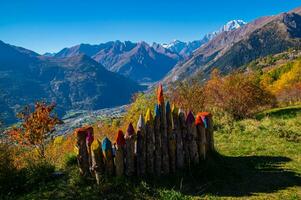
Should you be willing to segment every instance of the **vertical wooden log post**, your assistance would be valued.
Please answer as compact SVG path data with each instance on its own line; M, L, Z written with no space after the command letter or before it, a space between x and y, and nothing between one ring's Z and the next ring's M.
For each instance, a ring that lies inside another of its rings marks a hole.
M182 169L184 166L184 157L183 144L182 133L180 127L179 121L179 117L178 115L179 111L177 107L174 104L172 109L173 123L173 131L176 137L176 168L178 169Z
M173 173L175 173L176 167L176 134L173 130L173 116L171 110L170 104L169 101L167 101L166 106L166 113L167 129L168 143L169 161L170 171Z
M206 152L211 151L211 150L214 151L214 147L213 134L213 126L212 117L210 113L206 112L202 112L198 114L200 114L205 128L206 136Z
M155 141L154 126L153 121L153 117L151 112L150 109L148 109L145 116L145 120L146 126L145 124L146 134L146 155L147 173L149 174L153 174L154 172L154 159Z
M162 146L161 138L160 125L160 110L159 105L156 105L155 108L154 126L155 140L155 174L159 176L161 175L161 168L162 156L161 152Z
M183 144L184 156L184 165L189 167L190 165L190 161L189 148L188 135L187 131L186 120L185 114L180 108L179 113L179 119L180 127L182 135Z
M142 176L145 175L146 167L146 137L145 139L146 134L144 118L143 118L141 114L137 123L137 140L136 144L137 166L137 174L138 176Z
M128 126L127 131L125 137L125 174L128 176L133 176L135 173L135 131L131 122Z
M75 130L75 133L77 137L77 145L78 151L77 160L81 176L87 177L90 176L89 161L89 156L86 142L86 138L87 134L84 128L80 128Z
M97 184L99 185L100 184L101 176L104 172L104 167L103 156L102 152L101 141L97 140L94 140L91 146L92 164L92 171L94 172Z
M197 131L198 137L198 147L199 155L201 160L205 160L206 158L206 133L201 113L198 113L196 118L195 123Z
M161 83L158 88L157 95L158 103L160 110L160 127L162 146L162 171L164 175L169 174L169 160L168 145L167 126L166 113L164 100L163 89Z
M186 120L187 128L187 136L189 149L189 153L191 161L194 164L198 164L199 162L199 156L197 142L196 143L197 137L197 131L195 125L195 119L193 113L190 111L187 116Z
M122 131L123 130L119 130L116 137L115 144L115 157L114 162L115 160L115 172L116 176L122 176L124 173L124 154L125 142L124 135Z
M89 159L89 166L91 173L92 171L92 162L91 147L92 143L94 140L94 135L93 128L89 126L90 127L86 127L86 133L87 131L86 139L86 143L88 151Z
M112 176L114 173L114 164L113 157L112 144L109 138L105 137L102 142L102 149L104 161L105 167L105 174L109 176Z

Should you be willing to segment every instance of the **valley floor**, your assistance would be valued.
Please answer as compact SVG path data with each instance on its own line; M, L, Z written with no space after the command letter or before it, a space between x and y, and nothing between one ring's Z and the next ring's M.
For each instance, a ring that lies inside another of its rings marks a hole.
M260 119L249 119L222 125L224 127L215 132L215 143L218 154L211 157L210 161L189 171L181 172L175 176L160 178L149 178L144 180L117 178L105 180L99 187L88 181L83 182L78 176L78 172L75 165L71 165L65 169L66 175L62 178L42 184L25 195L18 196L18 199L130 199L290 199L294 200L301 199L301 107L297 107L286 111L272 111L270 115L261 116Z

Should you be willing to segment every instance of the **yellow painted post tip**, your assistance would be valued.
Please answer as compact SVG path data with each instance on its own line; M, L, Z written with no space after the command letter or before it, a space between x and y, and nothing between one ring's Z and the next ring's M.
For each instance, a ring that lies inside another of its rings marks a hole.
M153 119L152 114L150 109L148 107L145 117L145 122L148 122L152 120Z
M91 149L94 150L101 149L101 144L99 140L94 140L91 145Z

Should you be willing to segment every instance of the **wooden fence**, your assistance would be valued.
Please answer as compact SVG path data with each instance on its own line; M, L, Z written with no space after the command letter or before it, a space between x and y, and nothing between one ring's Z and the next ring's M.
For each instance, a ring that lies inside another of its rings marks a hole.
M113 144L106 136L102 141L94 140L92 127L83 127L75 130L77 141L78 154L77 156L79 169L82 176L90 176L94 175L98 184L102 175L115 176L143 176L148 174L160 176L161 174L166 175L171 173L175 173L177 169L181 169L199 164L202 160L206 160L208 153L214 150L213 123L211 114L207 112L200 112L195 116L191 111L186 113L174 105L171 107L169 102L164 102L162 86L160 85L158 91L158 103L155 108L153 113L149 108L144 116L140 115L135 131L132 123L129 124L125 134L120 129Z

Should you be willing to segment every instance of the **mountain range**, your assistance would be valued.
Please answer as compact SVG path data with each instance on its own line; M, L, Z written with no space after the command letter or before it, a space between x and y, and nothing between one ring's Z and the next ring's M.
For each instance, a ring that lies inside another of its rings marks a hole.
M41 56L31 51L18 47L13 46L0 41L0 102L1 117L7 124L15 122L15 114L24 106L33 103L38 100L44 100L50 102L56 102L58 114L62 115L67 111L71 109L81 109L92 110L120 105L128 103L134 93L145 88L129 79L118 74L108 71L99 63L84 54L63 58Z
M154 82L158 81L164 77L177 63L185 61L192 53L195 50L212 39L220 33L236 29L246 24L243 20L232 20L221 27L220 30L205 35L202 39L189 42L182 42L178 40L168 44L164 44L154 43L151 45L143 41L136 43L129 41L122 42L118 40L104 43L97 45L81 44L68 48L63 49L57 53L51 54L47 54L47 56L51 56L59 58L68 57L76 55L85 54L101 64L110 71L118 73L140 83Z
M298 8L289 12L273 16L262 17L251 22L237 29L222 32L207 43L203 45L194 52L192 56L183 63L178 63L169 73L162 82L166 84L185 79L196 74L203 74L207 79L212 69L219 69L220 72L226 74L257 58L263 57L271 54L275 54L286 50L290 48L300 48L301 40L301 8Z
M57 113L61 115L70 110L93 110L122 105L128 103L134 93L146 89L138 83L154 82L160 80L178 63L185 60L186 56L167 48L157 42L150 45L143 41L136 43L128 41L122 42L117 40L96 45L84 44L77 45L69 48L65 48L56 53L48 53L41 55L25 48L14 46L0 41L0 103L1 117L7 125L16 121L16 113L24 106L33 103L38 100L44 100L50 102L57 102Z
M159 81L181 58L179 55L166 49L161 49L161 46L157 44L151 46L145 42L141 42L135 43L128 41L122 42L117 40L97 45L83 44L77 45L70 48L65 48L59 52L54 55L54 57L59 58L69 57L71 56L85 54L104 66L104 67L110 71L118 73L127 77L133 80L141 83Z
M176 40L168 44L153 43L151 45L145 42L118 41L112 41L95 45L87 44L82 44L63 49L56 53L48 53L44 55L40 55L30 50L20 47L13 46L0 41L0 103L1 117L8 124L16 121L15 114L23 106L42 99L56 102L59 114L63 115L66 111L80 109L93 110L121 105L128 103L134 93L145 90L144 83L154 83L159 81L166 85L171 84L175 81L181 81L197 74L202 74L205 81L213 69L217 69L224 74L230 73L234 70L239 69L246 64L255 59L288 50L290 48L301 48L301 7L291 11L272 16L261 17L249 23L239 20L232 20L215 32L205 35L202 39L189 42L184 42Z

